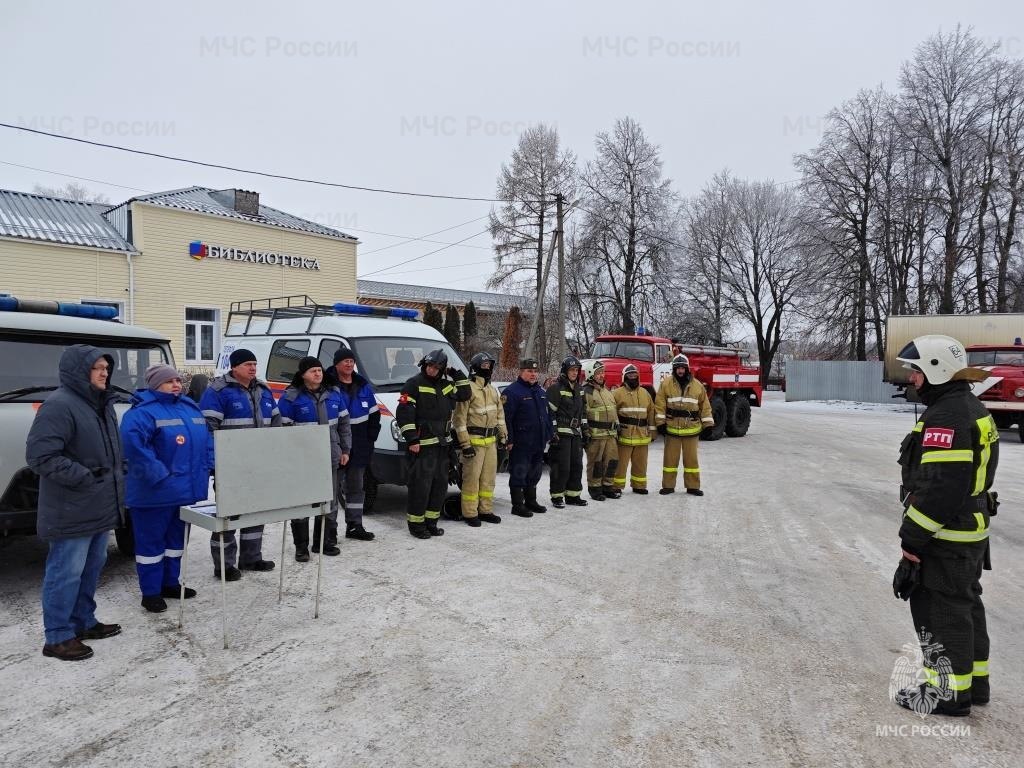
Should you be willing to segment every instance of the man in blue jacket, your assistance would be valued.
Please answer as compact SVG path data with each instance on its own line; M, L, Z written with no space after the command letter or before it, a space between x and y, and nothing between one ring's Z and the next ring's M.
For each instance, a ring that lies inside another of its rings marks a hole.
M536 488L542 476L544 451L553 434L553 429L546 392L538 383L538 364L533 358L521 360L519 378L504 390L502 397L509 440L512 444L509 462L509 487L513 506L512 514L523 517L532 517L535 512L546 511L537 503Z
M230 371L212 381L201 399L200 406L210 430L276 427L281 425L281 417L272 392L266 383L257 379L257 358L251 350L241 348L233 351L229 359ZM241 570L267 571L275 569L275 562L262 559L263 525L243 527L240 533L240 554L233 530L211 534L211 547L215 577L220 578L220 549L224 547L225 581L235 581L241 577ZM234 567L237 553L239 568Z
M42 594L45 640L42 655L63 660L84 660L94 653L81 639L102 639L121 633L120 625L99 623L95 616L95 592L106 557L110 530L123 524L125 489L121 447L110 382L115 360L92 345L72 345L62 354L59 365L60 387L41 404L27 438L26 457L28 466L40 476L37 524L38 536L49 544Z
M351 431L351 453L348 463L339 469L339 487L345 512L346 538L367 541L374 539L374 534L363 527L363 516L365 495L364 477L373 455L374 445L381 428L381 417L375 394L369 382L355 370L356 361L352 350L346 347L340 347L333 356L334 365L325 372L325 381L328 385L337 387L347 399Z
M136 567L142 596L141 606L155 613L167 610L165 599L177 599L181 596L180 563L183 552L186 526L180 517L180 507L207 498L212 457L212 438L201 410L191 399L183 395L181 375L170 365L156 364L145 371L146 388L135 392L132 408L122 417L121 432L128 472L127 499L134 534ZM184 597L195 597L195 589L184 588Z

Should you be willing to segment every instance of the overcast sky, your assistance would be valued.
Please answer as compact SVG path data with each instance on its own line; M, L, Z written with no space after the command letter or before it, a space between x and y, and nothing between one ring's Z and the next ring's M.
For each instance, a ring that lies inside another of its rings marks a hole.
M864 87L896 87L900 65L926 36L961 23L1014 56L1024 56L1024 2L752 2L707 3L535 2L340 3L266 2L35 2L2 0L0 31L0 121L214 163L369 187L474 197L493 198L497 173L526 125L541 121L556 124L563 142L584 162L592 156L593 136L629 114L662 149L666 174L684 196L693 194L722 167L746 178L794 179L792 156L816 144L823 114ZM0 129L0 187L31 192L34 185L61 186L76 177L117 203L141 191L162 191L194 185L256 189L263 203L359 236L359 277L481 290L491 272L486 202L431 200L327 188L157 160ZM397 268L390 267L470 236L467 242ZM448 228L431 243L402 241Z

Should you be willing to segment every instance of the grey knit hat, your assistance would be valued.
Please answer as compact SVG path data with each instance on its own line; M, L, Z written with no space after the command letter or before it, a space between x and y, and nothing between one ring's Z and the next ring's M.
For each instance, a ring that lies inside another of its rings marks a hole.
M180 373L172 366L160 363L149 366L146 370L144 376L147 389L156 390L160 386L165 383L172 380L181 378Z

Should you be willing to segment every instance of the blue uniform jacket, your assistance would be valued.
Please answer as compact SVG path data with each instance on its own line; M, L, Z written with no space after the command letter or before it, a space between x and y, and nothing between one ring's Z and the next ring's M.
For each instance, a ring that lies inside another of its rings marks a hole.
M513 444L528 443L543 448L551 438L553 433L546 392L539 384L530 384L519 378L504 390L502 397L509 439Z
M316 393L311 393L303 387L290 386L282 395L278 403L283 425L325 424L330 426L331 457L332 467L337 467L342 454L351 454L352 441L347 397L336 388L323 388Z
M127 468L127 507L182 506L207 498L209 476L212 465L212 438L203 415L198 406L190 398L146 389L137 391L133 398L133 407L125 413L120 427Z
M339 381L336 370L333 366L325 371L324 383L328 386L336 386L347 399L352 436L352 447L348 468L367 467L371 462L375 443L381 428L381 416L374 391L369 382L357 372L353 373L353 382L347 385Z

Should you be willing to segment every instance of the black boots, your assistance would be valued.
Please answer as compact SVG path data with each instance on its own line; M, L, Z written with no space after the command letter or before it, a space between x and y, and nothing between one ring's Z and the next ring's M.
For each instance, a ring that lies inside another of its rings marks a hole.
M181 594L181 590L180 586L165 586L162 588L161 597L168 599L180 599ZM195 597L197 593L194 589L185 586L184 593L185 599L190 599Z
M605 501L605 496L600 485L595 487L588 487L588 491L591 498L596 501Z
M495 514L489 513L480 513L478 516L479 520L490 523L499 524L501 521L501 517Z
M229 565L225 567L224 580L228 582L238 581L241 578L242 574L240 570L234 566ZM214 577L217 579L221 579L221 573L219 569L215 567L214 572Z
M362 524L348 524L346 528L345 537L348 538L364 541L374 540L375 536L372 532L366 531Z
M646 495L650 492L645 488L639 488L635 487L631 489L633 493L642 495Z
M587 506L588 502L584 499L579 496L574 496L566 495L565 500L566 505L581 506Z
M521 517L532 517L534 513L526 507L525 489L521 488L510 488L510 492L512 504L512 514Z
M537 492L536 487L533 487L524 489L525 495L525 507L530 511L536 513L545 513L548 509L544 506L539 504L537 500Z
M147 611L157 613L166 611L168 607L164 599L159 595L144 595L141 600L141 604Z
M481 527L481 522L478 515L471 517L463 517L463 521L470 527Z
M429 518L425 520L426 528L430 536L435 537L444 535L444 529L438 527L437 519Z
M551 499L552 506L557 509L564 509L566 505L565 501L563 496L552 496Z
M697 496L703 496L704 492L698 488L690 488L686 490L686 494Z
M422 522L410 522L408 524L410 534L419 539L427 539L431 538L431 534L427 529L426 524Z
M621 498L622 493L621 489L609 486L605 486L602 490L604 495L606 499L617 499Z
M673 488L662 487L659 492L660 495L666 495L673 494L676 490Z

